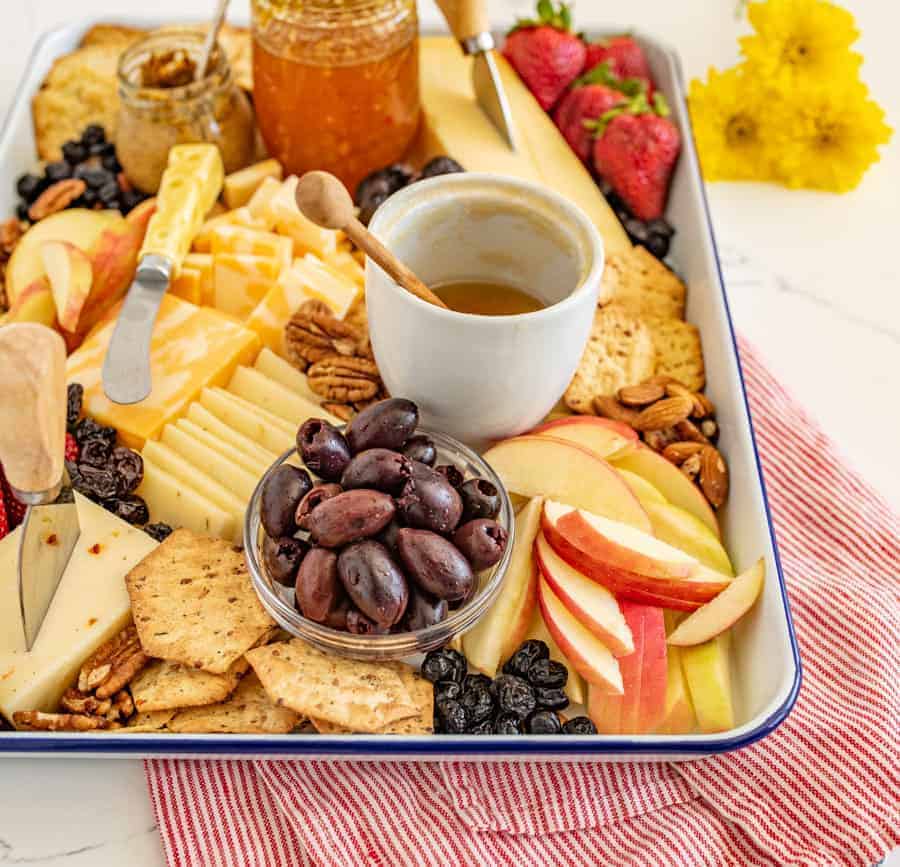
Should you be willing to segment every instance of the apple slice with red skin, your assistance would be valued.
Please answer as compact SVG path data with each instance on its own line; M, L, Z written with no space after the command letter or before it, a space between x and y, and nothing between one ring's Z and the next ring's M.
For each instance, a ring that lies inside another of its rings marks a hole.
M553 592L546 580L540 577L538 587L538 602L545 624L562 652L571 665L588 682L616 694L621 694L623 690L622 678L617 660L605 645L577 620Z
M556 595L576 618L618 657L630 654L635 650L631 633L615 598L607 588L581 574L556 554L540 533L534 542L534 556L541 574Z
M527 435L548 436L570 441L587 448L603 459L608 459L634 449L639 441L637 433L631 428L619 422L588 416L569 416L548 421L531 430Z
M484 454L484 458L498 474L509 491L528 497L545 496L624 523L648 533L652 533L652 525L647 514L627 485L608 463L584 447L568 441L548 436L529 436L512 437L495 445Z
M83 309L90 294L93 281L93 270L90 257L82 250L68 241L51 240L41 243L40 253L53 295L60 327L69 332L75 332Z
M722 592L709 602L696 610L679 624L669 637L668 642L673 645L684 647L697 645L710 640L729 628L753 606L760 594L763 586L765 573L764 561L761 557L755 564L732 581Z

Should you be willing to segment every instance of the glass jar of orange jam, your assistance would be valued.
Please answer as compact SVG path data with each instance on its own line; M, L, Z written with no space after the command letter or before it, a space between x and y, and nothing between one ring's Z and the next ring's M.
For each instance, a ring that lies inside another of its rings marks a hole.
M400 159L416 134L420 112L418 73L418 23L415 0L252 0L254 101L258 124L269 153L280 161L289 173L300 174L309 170L326 170L338 176L352 192L365 175Z

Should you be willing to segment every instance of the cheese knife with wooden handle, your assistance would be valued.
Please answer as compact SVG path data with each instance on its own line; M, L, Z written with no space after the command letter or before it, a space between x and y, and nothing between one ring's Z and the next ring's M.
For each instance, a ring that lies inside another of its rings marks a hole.
M218 196L224 180L224 169L220 152L214 144L180 144L171 149L157 196L156 210L150 220L140 253L136 275L123 304L106 354L102 371L104 392L111 401L121 404L134 404L146 398L151 392L150 348L153 329L163 296L180 267L193 239Z

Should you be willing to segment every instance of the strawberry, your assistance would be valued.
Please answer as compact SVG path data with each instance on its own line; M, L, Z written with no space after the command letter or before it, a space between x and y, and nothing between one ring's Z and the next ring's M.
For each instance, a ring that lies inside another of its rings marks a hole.
M637 78L646 82L648 98L652 97L655 87L646 58L642 49L630 35L622 35L600 40L587 45L584 72L590 71L600 63L606 62L611 72L620 79Z
M568 6L563 2L557 10L551 0L539 0L537 5L538 19L521 19L507 37L503 50L504 55L521 77L542 108L549 111L583 69L586 53L584 42L571 31L571 15Z
M602 84L587 84L573 87L560 101L553 114L554 122L573 150L585 164L589 163L595 134L585 125L586 121L596 120L613 107L626 99L622 93Z
M67 431L65 439L65 460L70 461L77 462L80 452L78 444L74 436Z
M615 192L639 220L650 220L663 216L670 179L680 150L680 137L677 127L666 117L668 110L660 94L655 94L654 105L652 109L644 96L640 94L627 104L614 107L592 125L598 131L593 150L594 168L612 187Z
M13 495L12 491L1 465L0 466L0 510L3 514L0 518L0 525L5 520L7 530L15 529L23 521L26 510L26 506ZM0 539L5 534L0 532Z
M0 539L3 539L10 531L10 523L8 517L5 503L6 497L3 486L0 486Z

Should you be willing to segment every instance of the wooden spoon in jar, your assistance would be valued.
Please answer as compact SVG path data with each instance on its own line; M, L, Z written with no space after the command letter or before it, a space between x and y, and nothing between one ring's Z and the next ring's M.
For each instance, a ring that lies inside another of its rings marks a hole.
M402 287L422 300L445 309L450 308L368 230L356 217L354 204L349 193L341 181L332 174L322 171L312 171L303 175L298 182L295 196L298 207L305 217L322 228L343 231L357 247L361 249Z

